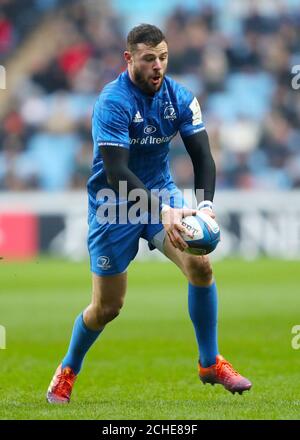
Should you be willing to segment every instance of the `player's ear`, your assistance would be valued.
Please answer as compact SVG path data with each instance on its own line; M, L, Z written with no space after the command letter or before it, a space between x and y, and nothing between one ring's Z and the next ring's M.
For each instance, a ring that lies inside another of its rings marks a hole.
M125 51L124 54L124 58L127 63L130 64L132 63L132 53L128 51Z

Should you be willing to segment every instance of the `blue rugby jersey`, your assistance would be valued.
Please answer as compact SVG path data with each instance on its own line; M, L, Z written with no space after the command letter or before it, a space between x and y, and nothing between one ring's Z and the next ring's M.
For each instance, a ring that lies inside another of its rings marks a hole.
M168 156L170 140L179 132L183 138L205 129L202 119L201 110L197 100L190 91L166 75L159 91L152 96L145 93L132 82L126 70L114 81L106 85L100 94L95 104L92 119L92 131L94 146L94 153L92 175L88 182L89 206L96 208L102 201L96 201L97 192L101 189L109 188L101 154L101 147L108 148L112 146L116 146L129 149L129 169L138 176L148 189L163 189L173 182L170 172Z

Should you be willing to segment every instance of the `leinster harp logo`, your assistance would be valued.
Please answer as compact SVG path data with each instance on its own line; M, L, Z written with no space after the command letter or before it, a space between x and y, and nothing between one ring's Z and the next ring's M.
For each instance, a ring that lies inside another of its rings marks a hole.
M105 256L99 256L97 260L97 266L104 270L107 270L111 268L110 259L109 257Z
M164 113L164 119L173 120L177 118L175 110L172 104L171 103L165 108Z

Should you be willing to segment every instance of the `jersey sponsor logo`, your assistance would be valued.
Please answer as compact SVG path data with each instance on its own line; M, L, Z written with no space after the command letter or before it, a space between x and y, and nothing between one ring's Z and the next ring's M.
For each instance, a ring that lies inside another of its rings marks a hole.
M164 111L164 119L173 120L177 118L177 116L174 108L172 104L171 104L167 106Z
M156 132L157 129L153 125L149 125L145 127L144 132L146 134L151 134L155 132Z
M133 119L134 124L135 123L139 123L144 121L144 120L139 111L137 111Z
M97 267L99 267L104 270L107 270L111 268L112 267L110 263L110 258L106 256L99 256L97 260Z
M192 118L192 124L193 126L198 125L202 123L202 114L200 106L198 101L195 96L189 107L191 110L193 115Z
M143 145L147 144L150 145L166 143L170 142L172 138L176 135L177 131L172 134L173 135L160 137L148 136L140 138L131 138L130 140L130 144L133 145L138 144Z

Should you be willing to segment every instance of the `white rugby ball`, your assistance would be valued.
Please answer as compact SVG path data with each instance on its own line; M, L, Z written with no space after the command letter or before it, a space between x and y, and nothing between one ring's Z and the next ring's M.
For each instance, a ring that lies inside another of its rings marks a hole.
M181 223L187 230L194 235L191 237L184 233L181 233L182 237L188 245L188 247L185 252L196 255L205 255L211 253L217 246L220 240L220 230L219 226L216 221L206 214L201 212L197 212L197 215L184 217L181 221Z

